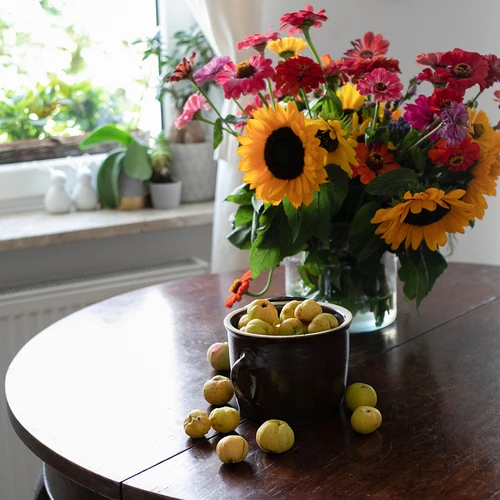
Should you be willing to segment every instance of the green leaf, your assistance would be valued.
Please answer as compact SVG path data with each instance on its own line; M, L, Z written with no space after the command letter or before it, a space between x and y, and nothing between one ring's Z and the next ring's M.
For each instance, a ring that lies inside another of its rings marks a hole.
M130 177L140 180L145 181L150 179L152 174L152 168L150 164L147 146L138 142L134 138L127 148L124 158L124 169L126 174Z
M421 132L420 131L416 129L412 129L405 137L401 143L399 149L403 150L407 148L417 140L421 134Z
M130 133L114 125L105 125L95 130L85 139L80 144L80 149L86 149L96 144L103 142L116 142L125 146L128 146L132 141L132 137Z
M295 242L297 239L301 230L303 218L302 213L298 210L291 204L286 197L283 201L283 207L288 219L288 223L290 227L291 231L292 238L292 242Z
M117 208L120 202L119 189L119 178L123 165L123 159L125 152L120 150L110 153L101 165L97 174L97 189L101 203L106 207L111 208Z
M251 232L252 230L251 225L246 225L237 227L230 232L227 237L231 244L237 247L237 248L247 250L251 248Z
M214 125L213 142L213 149L215 150L221 143L223 139L223 132L222 128L223 126L223 122L221 118L217 118Z
M335 215L340 209L349 191L349 178L346 172L337 165L330 164L325 166L328 176L329 181L326 185L331 206L331 216Z
M439 251L431 251L424 242L416 251L410 249L404 252L399 253L399 258L401 265L398 273L399 277L404 283L403 290L407 298L411 300L416 299L416 304L418 309L423 299L431 290L439 276L443 273L447 266L446 261Z
M377 202L370 202L363 205L356 213L349 227L348 243L349 253L354 256L357 256L364 248L366 244L374 235L377 226L370 222L376 212L380 207Z
M245 206L240 206L236 212L234 219L234 223L235 227L244 226L242 225L251 224L253 217L253 212L254 214L253 208L249 205L243 205Z
M240 205L246 205L252 203L253 192L250 190L248 185L245 183L239 186L228 196L227 196L225 200L231 202L236 203Z
M419 174L422 174L425 170L427 162L427 158L426 156L419 147L416 147L411 150L411 155L415 169Z
M406 168L398 168L398 169L386 172L381 175L374 178L366 187L366 192L372 195L392 196L396 196L403 192L418 187L418 177L414 171Z
M313 196L313 200L311 204L307 206L302 205L299 209L303 216L303 222L308 228L312 235L318 238L324 245L328 246L329 242L331 221L331 216L332 208L328 191L328 183L320 185L320 192L314 191Z

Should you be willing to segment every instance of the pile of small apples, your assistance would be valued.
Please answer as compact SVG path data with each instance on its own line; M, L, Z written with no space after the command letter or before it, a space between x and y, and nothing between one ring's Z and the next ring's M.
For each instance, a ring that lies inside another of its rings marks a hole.
M187 435L193 438L204 438L211 428L223 434L232 432L237 428L240 422L240 415L236 409L227 405L234 395L234 389L230 379L221 375L216 375L205 383L203 387L203 396L208 403L217 407L208 415L205 411L197 409L192 411L184 421L184 429ZM277 453L282 453L289 450L294 444L294 432L285 421L272 419L265 422L258 429L256 435L256 441L258 445L264 452ZM224 463L236 463L244 461L248 453L248 442L242 437L238 435L231 435L225 437L218 442L216 449L217 456ZM228 343L215 343L208 348L207 359L213 368L221 371L230 369Z
M250 303L247 308L247 312L238 321L238 329L246 333L266 335L284 336L301 335L311 333L316 333L336 328L339 324L338 320L333 314L323 312L322 308L318 303L311 299L307 299L302 301L294 300L286 303L281 310L279 314L273 303L265 299L258 299Z

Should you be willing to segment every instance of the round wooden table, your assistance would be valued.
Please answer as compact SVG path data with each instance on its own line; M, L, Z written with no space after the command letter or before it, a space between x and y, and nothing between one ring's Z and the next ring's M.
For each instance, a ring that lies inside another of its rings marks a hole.
M500 267L452 264L417 312L400 297L397 323L379 332L352 336L348 382L363 381L375 386L384 423L373 435L358 435L350 428L348 411L322 423L294 427L296 441L292 450L280 456L261 452L255 442L256 423L243 419L236 431L248 440L250 452L244 463L223 466L214 452L220 436L211 430L206 439L191 440L183 433L183 420L192 409L211 410L201 394L203 383L215 374L204 357L209 344L226 339L222 323L228 287L239 273L197 277L135 291L88 307L52 325L29 342L14 359L6 376L6 392L11 421L19 437L45 464L45 486L55 500L110 498L131 500L167 498L180 499L275 499L378 498L490 498L500 490ZM269 296L283 293L283 273L279 270Z

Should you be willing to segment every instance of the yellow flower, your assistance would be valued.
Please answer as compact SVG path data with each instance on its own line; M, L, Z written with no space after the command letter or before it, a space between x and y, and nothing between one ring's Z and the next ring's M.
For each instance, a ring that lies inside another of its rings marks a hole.
M290 37L285 37L278 40L272 41L268 43L267 48L276 54L280 57L285 60L296 57L298 56L299 52L307 48L307 43L300 38Z
M351 129L351 134L350 138L357 143L357 138L364 135L366 130L368 126L373 120L372 118L367 118L359 125L359 117L357 113L352 114Z
M344 84L336 93L340 100L342 104L342 109L344 113L351 113L359 109L363 104L366 99L366 96L361 95L357 90L356 86L349 83Z
M409 191L405 193L403 201L391 208L379 209L371 220L372 224L379 224L375 232L385 240L387 244L391 244L391 249L396 250L404 240L406 250L411 246L415 251L424 240L430 250L436 251L438 246L446 245L447 233L464 232L464 229L474 217L474 207L470 204L460 200L466 194L464 190L458 189L446 194L442 189L430 188L424 191L413 194Z
M316 125L318 129L317 136L320 140L320 146L327 151L327 155L325 159L325 164L334 164L338 165L352 177L352 172L351 165L357 166L356 153L354 148L357 146L357 142L351 138L346 139L347 132L342 129L341 122L337 120L330 120L326 121L321 118L316 120L308 120L307 122Z
M497 136L489 121L488 117L484 111L475 109L467 108L469 115L469 122L468 131L469 135L473 141L478 143L480 147L480 154L479 159L482 160L491 154L490 163L493 161L493 157L500 151L500 146L497 146Z
M309 205L313 199L313 190L320 191L319 185L327 181L327 174L324 168L324 159L327 152L320 146L320 142L316 135L318 126L306 124L305 116L299 112L295 103L292 102L285 108L278 104L275 111L271 108L263 108L255 110L245 129L247 136L238 137L241 146L236 150L241 157L239 169L245 173L243 181L255 190L256 197L267 203L277 205L286 197L296 209L302 204Z

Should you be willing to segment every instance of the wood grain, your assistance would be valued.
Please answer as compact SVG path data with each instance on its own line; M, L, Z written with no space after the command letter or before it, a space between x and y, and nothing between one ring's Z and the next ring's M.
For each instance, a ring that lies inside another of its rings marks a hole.
M204 358L209 344L227 338L221 322L228 311L223 306L229 285L241 272L186 279L140 290L99 303L57 322L27 344L13 361L6 378L6 392L12 424L23 442L49 466L87 488L109 498L120 498L120 487L125 496L153 491L176 492L181 486L194 489L181 492L191 499L204 492L202 482L193 481L199 476L214 482L211 489L222 487L219 479L230 486L242 479L231 469L216 481L211 475L221 465L199 458L211 453L212 439L202 444L186 437L181 428L184 418L193 408L211 409L200 394L204 382L214 374ZM407 476L412 470L419 478L421 469L431 474L422 457L433 453L447 462L440 473L449 479L452 463L459 467L473 459L493 474L496 457L491 436L486 451L469 441L477 423L492 433L494 429L472 414L472 406L480 416L488 398L474 385L467 393L466 412L456 409L455 420L445 420L446 425L463 426L456 445L449 429L439 423L444 407L452 414L453 398L474 365L477 379L490 380L484 390L496 399L497 362L490 364L499 347L494 336L500 290L500 269L495 267L452 264L417 314L412 307L407 313L400 293L398 323L381 332L351 336L350 379L374 383L380 394L385 421L382 431L365 439L351 434L338 419L325 424L329 432L319 435L321 449L308 454L316 427L297 429L298 450L291 453L292 460L257 456L255 446L248 464L242 466L246 480L271 472L289 482L284 495L293 490L301 477L315 478L315 470L326 468L333 479L324 479L326 487L341 479L335 468L345 462L343 472L349 480L365 485L375 480L375 470L386 475L384 489L398 464ZM283 295L283 269L278 269L269 296ZM423 461L418 471L403 459L403 447ZM158 484L153 485L149 475L165 467L177 477L159 474ZM365 476L358 478L354 464L368 466ZM393 453L396 446L398 453L389 470L382 467ZM249 422L240 427L250 437L255 430ZM496 483L496 476L483 473L466 477L483 477ZM254 490L241 483L242 495ZM183 477L182 485L174 487L171 482ZM356 458L357 454L372 456L371 460ZM446 441L440 442L440 434L446 434ZM184 476L184 466L189 473L190 480ZM382 499L385 490L377 486ZM255 289L264 283L261 277ZM391 434L394 427L401 434Z

